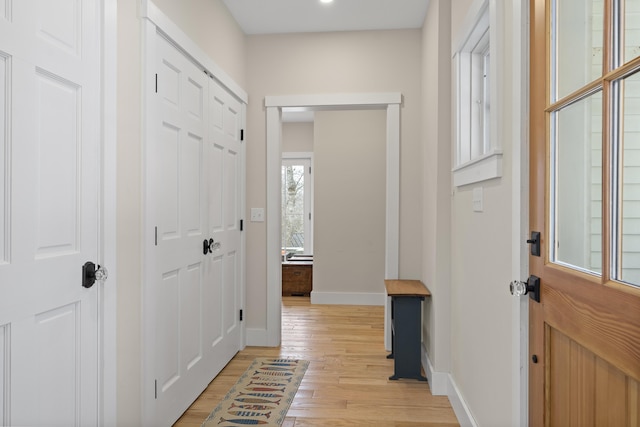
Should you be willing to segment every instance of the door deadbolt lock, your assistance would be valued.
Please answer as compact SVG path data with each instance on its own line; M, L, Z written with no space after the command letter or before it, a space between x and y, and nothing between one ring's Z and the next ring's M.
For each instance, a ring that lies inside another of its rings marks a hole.
M541 244L541 233L536 231L532 231L530 239L527 240L526 243L531 245L530 248L530 255L535 256L539 257L541 252L540 246Z

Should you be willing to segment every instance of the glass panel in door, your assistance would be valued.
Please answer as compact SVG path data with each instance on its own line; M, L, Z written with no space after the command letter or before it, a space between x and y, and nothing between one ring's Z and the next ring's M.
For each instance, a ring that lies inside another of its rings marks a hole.
M621 81L617 87L621 96L621 110L618 116L620 121L620 142L621 182L618 186L619 192L619 224L617 236L620 241L619 248L620 254L616 256L617 267L613 274L614 278L630 284L640 285L640 72L636 72Z
M555 54L551 56L552 62L552 100L562 99L572 93L601 76L603 68L603 42L604 0L587 1L583 0L553 0L552 19L552 48Z
M602 91L597 91L553 113L551 117L551 201L551 240L551 261L594 273L601 273L602 240Z

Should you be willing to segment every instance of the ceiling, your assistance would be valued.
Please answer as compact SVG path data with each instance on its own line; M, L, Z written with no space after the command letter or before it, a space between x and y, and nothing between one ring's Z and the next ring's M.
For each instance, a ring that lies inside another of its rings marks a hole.
M423 24L429 2L429 0L335 0L329 4L324 4L317 0L222 0L244 32L249 35L284 33L376 30L421 28Z

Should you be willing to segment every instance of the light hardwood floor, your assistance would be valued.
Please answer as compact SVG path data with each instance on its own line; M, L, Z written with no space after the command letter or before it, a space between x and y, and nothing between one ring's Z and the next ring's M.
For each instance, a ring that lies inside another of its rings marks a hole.
M357 306L311 305L307 297L283 297L282 344L280 348L248 347L240 351L176 423L178 427L198 427L256 357L294 357L309 360L310 364L282 427L349 426L376 427L459 426L447 396L432 396L427 383L414 380L389 381L388 377L393 374L393 361L387 359L383 343L383 307Z

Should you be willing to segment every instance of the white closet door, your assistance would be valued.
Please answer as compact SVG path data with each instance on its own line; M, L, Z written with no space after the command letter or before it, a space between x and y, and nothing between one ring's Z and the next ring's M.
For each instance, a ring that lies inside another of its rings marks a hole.
M241 170L240 129L243 106L220 87L179 49L158 33L157 38L157 81L156 108L160 118L149 145L155 175L149 186L155 198L153 209L157 230L157 242L153 249L156 266L151 285L153 296L150 300L156 318L151 327L155 335L153 352L155 408L152 412L158 425L170 425L179 417L237 352L240 347L239 305L240 301L240 234Z
M98 327L97 286L82 288L81 266L87 261L97 262L99 220L98 216L100 120L100 9L98 0L63 0L53 1L20 0L0 2L0 102L0 425L92 426L98 423Z
M215 367L221 369L235 354L241 347L240 315L241 281L241 232L240 228L241 212L243 143L241 139L242 117L242 104L213 79L210 79L209 106L209 135L207 140L209 157L207 162L208 178L208 202L209 234L213 240L207 271L207 289L205 300L207 306L215 308L208 313L205 343L212 348L215 359Z
M204 292L203 245L207 230L205 180L205 154L207 76L166 39L157 35L158 59L157 101L160 118L155 140L151 141L156 173L153 184L156 192L157 246L156 250L157 268L153 284L156 316L155 326L156 358L155 369L158 421L164 425L173 423L207 384L202 338L204 309L201 298Z

